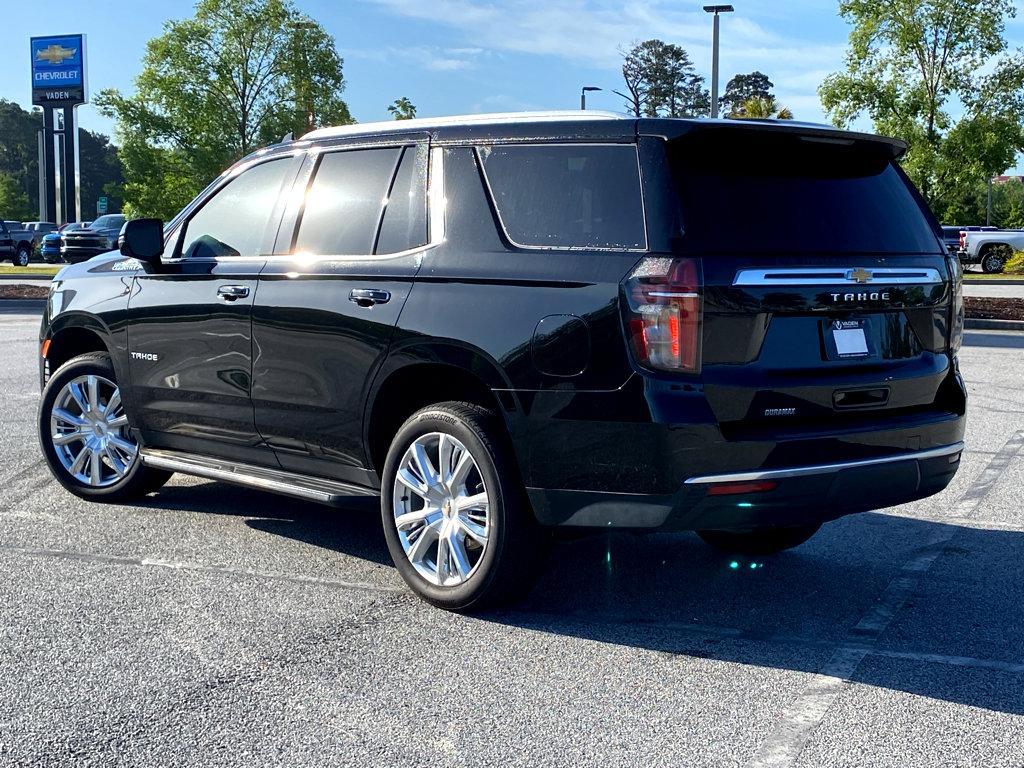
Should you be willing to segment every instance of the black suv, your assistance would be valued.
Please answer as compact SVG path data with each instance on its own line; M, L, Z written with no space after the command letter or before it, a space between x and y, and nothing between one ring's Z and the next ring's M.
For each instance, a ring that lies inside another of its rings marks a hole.
M63 486L88 499L111 500L156 490L176 471L343 506L354 495L379 495L388 547L404 579L422 597L448 609L474 609L527 588L551 527L695 530L711 544L734 552L768 553L799 545L831 518L926 497L943 489L959 467L967 396L956 362L964 324L959 267L942 246L938 225L896 162L905 148L899 141L794 122L637 119L588 112L408 121L327 129L259 151L224 173L170 223L134 219L122 229L120 253L65 268L55 279L42 326L40 436L46 460Z

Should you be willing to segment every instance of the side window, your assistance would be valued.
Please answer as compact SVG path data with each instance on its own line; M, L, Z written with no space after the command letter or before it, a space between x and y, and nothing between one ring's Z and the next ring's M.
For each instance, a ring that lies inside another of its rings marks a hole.
M517 245L547 248L611 248L644 249L646 241L637 152L634 145L564 145L500 145L481 147L479 151L486 178L500 219L509 238Z
M261 252L269 222L288 170L292 165L292 158L286 157L265 162L247 169L214 194L186 223L182 244L182 255L186 258L201 258L256 255Z
M414 147L406 147L403 151L399 167L388 197L375 251L376 255L396 253L423 245L427 242L427 203L426 196L428 149L425 143Z
M293 251L318 255L368 255L373 253L374 242L401 148L376 148L325 153L321 158L307 194Z

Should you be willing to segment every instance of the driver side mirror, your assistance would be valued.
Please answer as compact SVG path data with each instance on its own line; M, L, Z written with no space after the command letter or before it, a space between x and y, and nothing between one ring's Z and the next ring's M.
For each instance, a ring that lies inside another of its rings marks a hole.
M150 218L128 220L124 225L119 236L119 250L122 255L134 258L152 265L159 265L161 256L163 252L163 223L160 219Z

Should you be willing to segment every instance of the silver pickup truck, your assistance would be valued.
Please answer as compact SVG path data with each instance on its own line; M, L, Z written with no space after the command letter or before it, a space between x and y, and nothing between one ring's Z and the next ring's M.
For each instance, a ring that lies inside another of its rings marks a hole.
M1001 273L1005 264L1015 251L1024 251L1024 230L998 230L994 231L962 232L960 249L957 256L963 264L980 264L984 273Z
M21 222L6 220L0 220L0 260L10 258L13 264L20 266L27 266L35 246L34 233L23 226Z

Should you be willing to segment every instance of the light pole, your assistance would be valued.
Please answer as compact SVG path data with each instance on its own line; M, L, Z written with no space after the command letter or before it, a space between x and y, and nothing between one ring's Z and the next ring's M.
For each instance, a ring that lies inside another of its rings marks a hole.
M303 66L301 74L302 81L301 88L297 77L296 86L296 107L305 110L306 133L316 129L314 111L310 89L310 81L312 77L309 68L306 31L317 28L317 23L307 20L300 19L292 22L290 26L298 33L295 39L296 48L301 48Z
M589 86L585 86L581 88L580 105L580 109L585 111L586 107L586 93L593 91L600 91L603 89L599 87Z
M704 11L713 14L713 35L712 58L711 93L710 118L718 118L718 93L719 71L719 14L733 12L735 8L731 5L709 5L702 7Z

